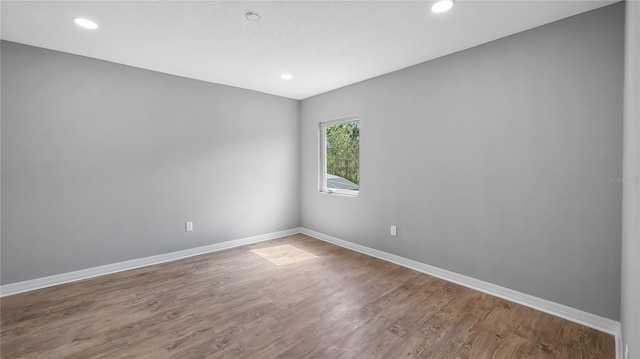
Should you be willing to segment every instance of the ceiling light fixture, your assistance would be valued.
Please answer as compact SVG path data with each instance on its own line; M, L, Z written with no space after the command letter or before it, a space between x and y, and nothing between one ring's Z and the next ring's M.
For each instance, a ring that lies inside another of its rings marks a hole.
M281 75L281 78L284 80L290 80L292 79L292 75L288 73L285 73Z
M431 10L435 13L441 13L445 12L449 10L453 7L454 3L454 0L439 0L432 5Z
M257 13L249 11L249 12L246 13L245 16L246 19L252 21L259 21L261 18L261 16Z
M93 21L83 18L73 18L73 20L75 24L84 28L91 29L97 29L98 27L97 23L96 23Z

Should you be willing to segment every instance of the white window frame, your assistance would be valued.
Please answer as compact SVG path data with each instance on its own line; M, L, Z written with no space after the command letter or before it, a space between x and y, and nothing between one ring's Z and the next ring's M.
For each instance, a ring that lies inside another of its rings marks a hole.
M319 167L319 192L326 194L336 194L354 197L359 195L360 190L353 190L329 188L327 187L326 168L326 131L325 127L329 125L333 125L337 124L358 121L361 125L360 115L351 115L349 116L343 117L322 122L319 123L319 142L320 146ZM360 184L358 184L358 185L360 189Z

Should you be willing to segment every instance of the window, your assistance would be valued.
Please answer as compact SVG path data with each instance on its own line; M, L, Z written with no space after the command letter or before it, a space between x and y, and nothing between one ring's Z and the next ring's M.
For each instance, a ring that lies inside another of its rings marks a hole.
M360 172L359 168L360 146L360 122L358 116L352 116L344 118L320 123L320 142L321 146L320 151L321 155L320 166L320 191L327 193L336 193L350 195L358 195L360 184Z

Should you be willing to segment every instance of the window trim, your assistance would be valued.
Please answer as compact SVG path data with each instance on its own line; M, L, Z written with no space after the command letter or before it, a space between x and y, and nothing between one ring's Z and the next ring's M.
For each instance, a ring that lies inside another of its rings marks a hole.
M327 181L326 174L326 132L325 127L329 125L333 125L337 124L357 121L361 123L360 115L352 115L325 121L319 122L319 143L320 147L319 156L319 192L323 194L332 194L353 197L359 196L360 190L353 190L329 188L326 185ZM358 184L358 185L360 189L360 184ZM360 154L359 150L358 157Z

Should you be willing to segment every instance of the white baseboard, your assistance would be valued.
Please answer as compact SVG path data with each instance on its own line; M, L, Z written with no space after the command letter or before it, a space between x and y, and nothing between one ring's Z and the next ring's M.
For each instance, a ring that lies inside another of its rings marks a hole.
M347 241L305 228L293 228L286 230L275 232L169 253L121 262L40 278L0 286L0 297L16 294L52 286L161 263L264 241L301 233L320 240L393 263L504 299L577 323L584 325L615 336L616 354L618 358L622 358L621 331L621 326L619 322L533 296L470 277L399 256Z
M552 315L614 335L616 339L616 353L620 354L619 342L621 326L619 322L570 307L533 296L487 282L453 272L416 261L382 251L350 242L305 228L301 228L301 233L339 246L393 263L479 291L517 303Z
M169 253L94 267L41 278L8 284L0 286L0 297L2 297L48 287L95 277L161 263L236 247L274 239L294 234L301 233L300 227L286 230L213 244Z
M615 334L615 338L616 356L617 359L623 359L625 358L624 353L624 348L622 340L622 329L620 324L619 330L617 334Z

